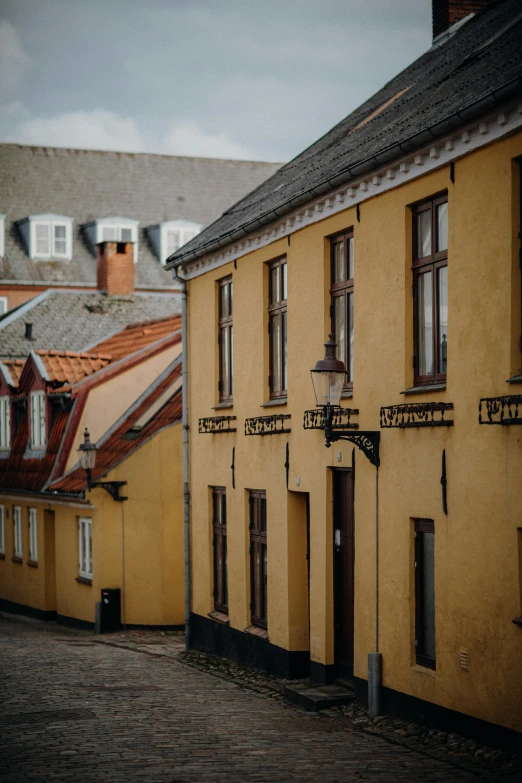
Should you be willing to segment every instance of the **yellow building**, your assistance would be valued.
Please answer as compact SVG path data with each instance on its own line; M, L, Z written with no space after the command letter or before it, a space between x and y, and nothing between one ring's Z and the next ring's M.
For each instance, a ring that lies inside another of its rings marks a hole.
M170 259L185 287L188 390L185 413L189 434L190 527L191 535L189 644L291 678L352 681L358 699L367 699L368 655L382 654L381 710L499 742L516 743L522 730L522 581L521 454L522 395L517 394L521 382L520 161L522 154L522 52L518 2L507 0L442 33L429 52ZM324 409L317 407L310 375L332 330L346 371L339 408L334 408L334 443L325 449Z
M180 319L176 317L154 322L132 325L96 346L90 353L34 351L27 361L5 360L0 366L0 609L93 628L103 589L120 590L121 620L127 626L181 627L184 620L183 527L181 439L181 349ZM77 450L87 427L98 448L92 479L96 485L88 494L87 472L78 468ZM125 482L117 492L126 499L119 503L98 483Z

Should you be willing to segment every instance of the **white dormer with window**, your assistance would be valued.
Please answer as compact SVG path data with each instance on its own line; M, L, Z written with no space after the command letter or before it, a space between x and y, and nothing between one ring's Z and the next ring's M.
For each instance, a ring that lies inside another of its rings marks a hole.
M5 254L5 214L0 214L0 258L3 258Z
M132 242L134 245L134 262L136 263L138 259L138 239L139 221L123 217L116 216L103 218L85 225L84 230L87 240L94 255L96 252L96 245L101 242L107 241L124 242Z
M47 214L33 215L18 222L17 224L28 253L31 259L39 260L72 260L72 238L73 218L49 213Z
M178 249L196 236L202 230L202 224L185 220L171 220L152 226L147 229L148 235L155 252L162 264L165 264L168 258Z
M45 449L46 443L46 401L45 392L41 391L37 391L30 394L30 428L31 450L38 450Z

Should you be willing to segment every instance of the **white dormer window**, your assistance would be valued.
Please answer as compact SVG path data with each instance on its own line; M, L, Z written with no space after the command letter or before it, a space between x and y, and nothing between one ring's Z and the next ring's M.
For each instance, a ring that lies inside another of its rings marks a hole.
M0 214L0 257L4 258L5 252L5 214Z
M30 258L45 260L53 259L72 260L72 230L73 218L52 214L32 215L19 222L18 226L24 240Z
M202 224L184 220L171 220L152 226L148 230L148 235L154 248L155 252L162 264L165 264L167 260L173 253L192 239L202 230Z
M96 254L96 245L101 242L107 241L124 242L132 242L134 245L134 262L136 263L138 259L138 239L139 221L133 219L121 217L107 217L88 224L84 226L84 231L93 254Z
M30 397L31 427L31 449L41 449L45 448L46 442L46 402L45 393L40 391L31 393Z

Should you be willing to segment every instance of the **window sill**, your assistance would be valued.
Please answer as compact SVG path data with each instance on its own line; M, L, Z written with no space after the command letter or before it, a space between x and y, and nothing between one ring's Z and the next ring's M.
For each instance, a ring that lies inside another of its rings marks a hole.
M433 668L428 667L420 664L415 664L415 665L411 667L413 671L434 677L436 676L436 670Z
M507 382L511 384L522 384L522 374L518 374L509 378L506 382Z
M423 393L431 393L437 391L442 391L446 390L446 383L436 383L419 386L415 386L402 391L400 393L405 395L409 395Z
M288 401L287 397L283 397L279 398L275 398L264 403L259 407L265 408L270 407L281 406L286 405Z
M228 614L222 611L216 610L208 614L211 619L215 620L215 621L228 626L230 622Z
M233 408L233 401L224 401L215 405L212 409L212 410L216 410Z
M249 633L249 634L257 636L266 640L268 640L268 634L267 630L255 625L251 625L244 629L245 633Z
M80 576L79 576L74 579L80 584L82 584L91 586L92 584L92 579L86 577Z
M519 626L520 627L522 627L522 616L521 616L514 618L512 621L512 623Z
M38 561L30 560L26 561L26 563L29 567L36 568L38 567Z
M17 555L13 555L10 560L14 563L22 564L23 562L23 558Z

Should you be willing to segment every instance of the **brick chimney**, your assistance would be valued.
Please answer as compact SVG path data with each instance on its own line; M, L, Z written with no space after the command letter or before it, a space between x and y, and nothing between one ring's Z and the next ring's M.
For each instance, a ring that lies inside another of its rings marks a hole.
M500 0L432 0L432 11L433 39L450 28L454 24L469 15L478 13L497 3Z
M112 296L130 296L134 290L134 244L130 242L122 242L106 241L97 245L97 289L103 291Z

